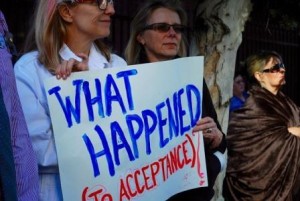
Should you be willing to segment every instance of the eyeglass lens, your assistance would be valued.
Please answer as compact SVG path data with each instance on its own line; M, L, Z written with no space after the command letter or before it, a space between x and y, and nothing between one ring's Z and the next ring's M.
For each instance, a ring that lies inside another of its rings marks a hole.
M113 4L113 0L76 0L73 2L80 3L97 3L98 6L100 10L106 10L108 5L109 4Z
M284 69L285 71L285 65L283 63L279 63L277 64L272 67L268 69L265 69L261 72L270 73L268 72L273 73L278 72L281 70L279 69Z
M144 30L150 29L165 33L169 31L171 27L172 27L175 32L178 33L183 33L185 30L185 26L177 24L172 25L165 23L154 23L156 24L152 24L145 27Z
M105 10L107 8L108 4L113 4L113 0L97 0L100 10Z

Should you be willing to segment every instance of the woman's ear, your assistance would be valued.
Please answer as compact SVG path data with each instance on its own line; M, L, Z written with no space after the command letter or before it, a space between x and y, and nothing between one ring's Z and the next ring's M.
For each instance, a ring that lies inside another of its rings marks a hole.
M255 72L254 75L255 79L260 83L262 80L261 75L263 74L260 72Z
M142 35L140 34L142 33L139 33L136 38L139 43L143 45L145 44L145 41Z
M73 20L72 14L70 9L67 4L61 4L60 6L59 4L58 11L63 20L67 22L72 22Z

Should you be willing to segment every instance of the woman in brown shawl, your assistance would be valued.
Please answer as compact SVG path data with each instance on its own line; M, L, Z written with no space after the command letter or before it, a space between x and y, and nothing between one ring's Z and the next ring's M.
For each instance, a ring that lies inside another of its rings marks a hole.
M272 51L266 51L250 56L247 60L248 73L256 83L250 90L250 95L243 107L233 112L229 125L228 132L228 165L226 175L224 182L224 196L226 200L233 201L299 201L295 194L299 194L300 178L300 108L290 99L280 91L281 86L285 84L285 68L280 55Z

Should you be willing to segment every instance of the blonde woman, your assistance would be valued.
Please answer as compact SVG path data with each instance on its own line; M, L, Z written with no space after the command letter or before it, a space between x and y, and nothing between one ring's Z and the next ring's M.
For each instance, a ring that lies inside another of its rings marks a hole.
M224 186L224 195L228 201L264 200L285 201L300 200L296 196L300 186L300 108L290 99L281 92L281 88L285 83L285 75L286 69L280 55L273 51L263 51L250 56L247 60L247 64L248 72L253 84L249 92L250 95L241 109L232 112L227 135L228 149L228 164Z
M126 59L129 64L134 64L156 62L168 60L186 56L184 36L184 32L186 28L187 20L186 14L178 0L152 0L144 4L132 21L131 26L131 35L125 51L125 55ZM221 127L218 122L217 117L208 88L204 80L203 81L203 97L202 118L197 121L197 123L193 129L194 132L203 131L203 134L205 142L205 152L209 187L201 187L182 192L175 195L168 199L168 201L179 201L183 200L196 201L210 201L214 195L213 187L217 176L224 166L225 163L224 154L226 147L225 135L221 132Z
M113 0L39 0L36 12L34 25L32 30L28 37L28 50L32 50L21 57L15 65L15 72L18 90L33 146L37 156L39 168L40 182L40 190L39 201L63 201L62 195L58 167L57 157L51 123L48 109L43 81L47 78L55 75L59 78L67 78L72 71L93 70L98 70L104 68L125 66L126 62L121 58L116 55L110 53L110 49L100 40L110 35L111 16L115 13Z

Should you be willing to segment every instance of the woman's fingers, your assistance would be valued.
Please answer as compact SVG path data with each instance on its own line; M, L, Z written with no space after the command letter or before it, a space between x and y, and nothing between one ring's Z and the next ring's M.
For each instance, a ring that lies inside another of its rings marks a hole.
M290 133L299 137L300 137L300 127L289 127L288 129L289 133Z
M208 141L210 143L208 143L211 149L215 148L219 146L222 140L223 136L222 132L217 128L213 129L211 133L207 134L204 131L203 136L206 142Z
M67 70L68 66L67 68L68 64L68 61L64 60L57 66L56 71L56 75L58 79L62 78L65 79L67 74Z
M210 148L213 148L211 149L218 147L222 140L223 136L222 132L218 129L217 125L214 120L210 117L206 117L197 121L196 125L195 126L192 131L195 132L202 131L203 136L205 141L205 143L209 144Z
M65 60L63 60L59 66L58 64L57 71L57 77L64 79L64 80L68 78L67 77L71 76L70 75L75 62L75 60L73 59L71 59L67 61Z
M195 132L202 131L204 132L207 131L205 130L210 131L210 129L216 128L216 124L212 118L210 117L205 117L203 118L199 120L198 120L192 131Z
M70 76L71 72L75 72L88 70L88 57L86 54L80 53L76 56L81 57L82 61L78 61L72 58L68 60L62 60L62 62L58 65L56 70L55 72L57 79L59 79L61 78L65 80L66 79Z
M88 70L88 55L87 55L83 53L79 53L76 55L82 59L82 61L78 62L80 61L76 61L75 66L76 70L79 71L83 71Z

